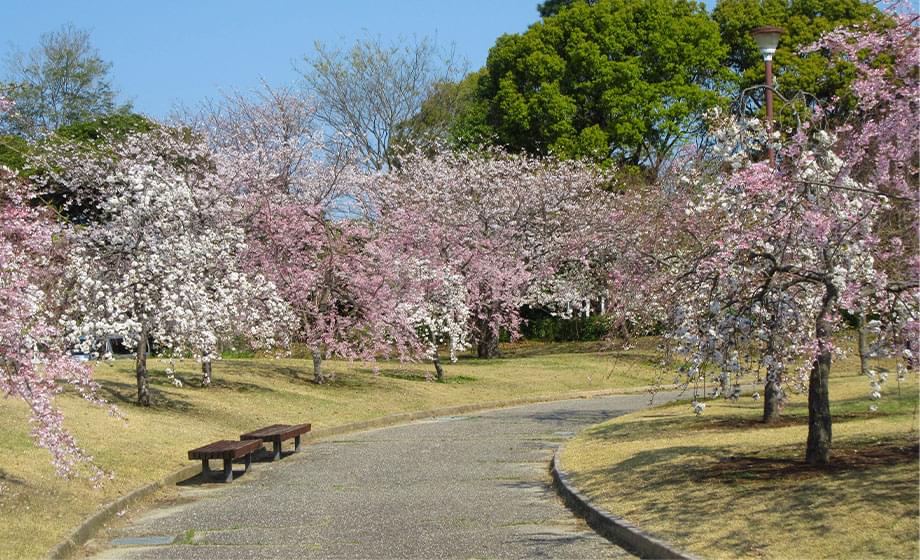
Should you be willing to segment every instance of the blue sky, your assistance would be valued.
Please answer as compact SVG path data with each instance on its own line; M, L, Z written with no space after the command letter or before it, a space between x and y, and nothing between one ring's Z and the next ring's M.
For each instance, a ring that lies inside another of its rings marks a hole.
M293 84L298 79L291 62L312 51L315 40L330 44L348 43L365 32L390 40L403 36L435 36L441 45L454 44L457 53L468 60L471 70L482 66L495 39L503 33L520 33L538 18L535 0L267 0L253 1L229 0L67 1L5 0L0 21L0 48L5 54L13 46L28 51L43 32L53 30L68 22L91 31L93 41L103 58L113 63L112 77L120 92L134 103L135 109L155 117L165 117L177 101L192 107L204 98L218 95L221 89L249 89L257 87L260 77L272 84Z

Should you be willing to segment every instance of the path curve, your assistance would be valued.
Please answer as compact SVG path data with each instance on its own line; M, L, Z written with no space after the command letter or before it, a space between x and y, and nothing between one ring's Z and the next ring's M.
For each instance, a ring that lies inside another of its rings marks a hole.
M627 558L630 554L593 532L567 510L552 489L548 466L555 448L582 428L648 406L646 395L626 395L559 401L429 420L343 436L306 446L303 452L271 464L255 463L252 471L229 485L210 484L182 486L178 503L144 512L125 526L101 536L93 547L106 546L95 557L143 559L230 558Z

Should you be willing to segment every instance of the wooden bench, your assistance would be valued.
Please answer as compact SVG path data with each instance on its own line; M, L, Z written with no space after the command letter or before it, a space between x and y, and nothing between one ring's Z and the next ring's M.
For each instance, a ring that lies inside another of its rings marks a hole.
M244 440L240 441L226 440L220 440L199 448L188 451L189 460L202 460L202 473L208 476L211 472L209 459L223 459L223 476L224 482L231 482L233 478L232 463L234 459L244 458L245 472L251 467L252 453L263 447L263 442L254 440Z
M281 453L282 441L287 439L294 438L295 451L300 451L301 441L301 435L311 430L311 424L307 423L295 425L278 424L265 427L258 430L240 435L240 440L258 440L261 442L271 442L273 446L273 455L272 460L280 459Z

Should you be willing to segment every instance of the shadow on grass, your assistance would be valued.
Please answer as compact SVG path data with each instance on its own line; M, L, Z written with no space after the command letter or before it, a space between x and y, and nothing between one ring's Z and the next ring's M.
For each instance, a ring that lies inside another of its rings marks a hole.
M313 381L313 370L312 362L308 360L303 360L303 365L294 365L273 360L261 359L235 359L231 360L222 360L213 364L213 379L225 379L235 377L237 371L244 371L246 376L254 376L269 380L282 380L308 383ZM294 361L288 358L287 362Z
M235 381L213 377L210 386L203 386L201 376L196 376L176 374L175 378L182 382L184 388L207 390L222 390L240 393L272 393L277 392L273 389L263 385L241 381Z
M917 515L917 480L918 445L914 440L893 438L873 445L864 445L857 441L842 441L834 445L832 466L812 468L801 460L801 446L765 449L761 455L731 456L728 449L712 446L680 446L639 452L630 458L607 468L579 473L577 486L589 496L603 495L613 486L614 492L628 498L633 506L654 517L668 520L665 540L697 541L700 517L737 516L765 508L781 527L771 527L771 532L794 526L816 535L828 531L841 503L869 504L894 515ZM720 539L719 549L736 551L738 556L753 554L764 544L762 531L731 531ZM879 468L895 474L879 480ZM804 483L794 485L795 491L788 491L792 481ZM726 491L736 498L726 502ZM736 488L729 491L724 485Z
M883 440L869 440L849 439L832 445L832 462L827 465L814 466L803 462L801 457L782 457L800 452L800 446L767 449L745 455L721 457L714 463L703 469L689 469L688 476L700 482L720 481L726 483L732 483L744 480L777 480L807 479L829 475L918 462L920 446L917 442L903 438L887 438Z
M137 405L137 389L136 384L119 382L108 380L98 380L101 395L107 402L125 405ZM156 387L167 385L167 383L158 382L151 378L149 387L151 402L151 408L155 409L185 411L193 410L194 406L191 402L160 390Z
M725 401L718 401L721 411L732 408L736 411L731 415L712 413L695 416L688 410L681 414L645 415L632 421L589 427L585 433L594 438L629 441L653 437L669 432L676 433L680 430L692 430L696 432L712 432L766 430L798 426L807 427L807 403L797 402L788 404L779 418L769 424L762 422L762 411L760 407L742 403L735 404ZM848 399L832 402L831 413L834 424L885 418L891 419L913 415L918 400L916 395L905 395L901 397L891 396L876 402L861 398ZM874 412L868 411L868 406L874 402L879 408Z
M431 376L422 372L393 369L380 369L379 376L403 381L450 384L464 384L476 381L476 377L464 375L453 375L446 373L443 381L438 381ZM358 370L364 373L372 373L372 370Z
M0 488L7 491L12 487L19 488L19 489L30 488L32 485L26 480L15 476L0 468ZM2 498L2 490L0 490L0 498Z

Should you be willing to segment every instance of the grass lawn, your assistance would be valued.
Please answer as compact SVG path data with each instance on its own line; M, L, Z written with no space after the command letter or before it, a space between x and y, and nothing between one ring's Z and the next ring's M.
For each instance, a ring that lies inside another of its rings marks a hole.
M58 399L66 415L66 424L102 468L115 472L116 478L97 491L84 481L68 481L56 478L45 451L34 448L29 439L25 404L12 399L0 400L0 445L5 451L0 470L0 558L40 557L100 506L143 484L158 479L188 463L185 451L216 439L235 439L241 433L272 423L312 422L315 427L328 427L390 414L484 401L591 390L622 388L652 384L655 374L650 361L655 341L647 340L629 352L605 352L599 343L557 344L521 343L503 346L503 359L479 360L464 357L456 364L446 365L447 383L426 382L424 375L431 365L382 363L379 376L360 364L332 361L323 367L337 373L337 382L322 386L313 385L310 359L237 359L215 362L213 386L202 389L196 363L187 363L176 371L185 386L179 389L169 384L164 373L165 361L149 360L154 406L146 410L133 405L135 386L131 359L96 366L96 374L105 398L117 404L127 417L126 424L73 396L64 395Z
M913 372L901 386L900 397L893 373L884 388L877 412L870 412L869 387L853 358L832 366L833 465L823 469L808 468L803 462L807 425L807 405L805 395L794 398L775 427L759 423L763 404L746 395L738 402L709 400L703 416L694 416L687 402L650 409L611 420L588 429L566 445L561 466L572 475L572 483L602 507L689 552L705 558L918 558L918 491L918 377Z

